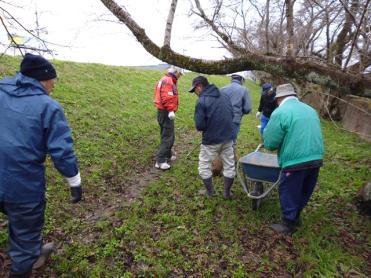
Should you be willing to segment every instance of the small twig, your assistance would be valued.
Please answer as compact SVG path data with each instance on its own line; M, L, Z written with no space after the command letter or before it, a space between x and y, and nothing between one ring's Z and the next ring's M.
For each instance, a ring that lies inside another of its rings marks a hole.
M13 42L15 44L22 56L24 56L22 51L21 50L21 49L17 43L14 39L12 35L9 31L4 21L3 20L3 19L0 15L0 20L9 37L12 43Z
M201 145L199 144L197 144L186 156L185 158L188 159L191 154Z

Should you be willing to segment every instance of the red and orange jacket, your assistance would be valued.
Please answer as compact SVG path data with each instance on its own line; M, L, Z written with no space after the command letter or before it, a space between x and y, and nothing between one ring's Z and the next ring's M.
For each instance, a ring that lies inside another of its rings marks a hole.
M155 89L155 95L154 102L156 107L161 110L166 110L170 112L172 111L176 112L178 108L178 96L177 83L177 79L174 75L170 74L166 74L165 76L161 78L161 80L157 82Z

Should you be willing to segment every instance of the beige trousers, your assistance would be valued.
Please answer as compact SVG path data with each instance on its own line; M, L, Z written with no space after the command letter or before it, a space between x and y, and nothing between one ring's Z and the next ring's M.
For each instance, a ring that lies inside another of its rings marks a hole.
M223 177L234 178L236 174L235 167L235 160L234 153L233 144L232 140L226 143L213 145L205 145L201 144L199 156L199 164L198 168L199 174L202 179L207 179L212 177L212 161L218 156L220 157L223 163Z

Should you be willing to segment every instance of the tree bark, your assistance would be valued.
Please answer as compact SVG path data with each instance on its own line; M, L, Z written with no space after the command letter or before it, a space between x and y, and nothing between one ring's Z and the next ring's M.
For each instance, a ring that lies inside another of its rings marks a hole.
M358 10L359 6L359 0L352 0L351 5L350 12L346 12L345 21L343 27L338 36L335 45L334 49L335 49L335 62L340 68L342 65L344 52L346 45L350 40L350 35L352 27L354 23L353 19L352 18L352 14ZM343 10L346 10L345 6Z
M269 15L270 7L270 0L267 0L266 3L266 9L265 18L266 16L265 25L265 35L266 49L266 53L270 53L269 44L269 19L270 19Z
M293 59L294 57L294 40L293 42L294 35L294 31L293 12L293 7L295 0L285 0L286 12L286 29L288 37L287 50L287 55L289 59Z
M163 45L166 46L170 47L171 36L172 26L176 9L177 4L177 0L172 0L171 6L169 12L165 30L164 42Z

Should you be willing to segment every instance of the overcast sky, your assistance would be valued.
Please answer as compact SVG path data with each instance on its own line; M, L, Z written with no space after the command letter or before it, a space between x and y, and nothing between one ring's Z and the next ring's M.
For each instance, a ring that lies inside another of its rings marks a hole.
M93 62L114 65L149 65L161 63L160 61L148 54L124 25L111 22L106 20L116 20L99 0L12 0L11 3L21 6L21 8L8 8L17 19L30 29L35 28L35 10L39 15L39 27L45 27L46 33L41 36L46 40L61 45L65 45L70 47L50 46L55 50L57 59L84 62ZM188 18L187 13L189 1L178 1L177 12L173 27L171 44L173 49L180 53L203 59L218 59L226 55L225 50L219 48L217 42L211 36L207 37L205 31L195 33L192 26L195 18ZM143 27L151 39L160 46L162 45L166 20L171 0L118 0L117 2L125 5L135 21ZM0 41L3 43L7 41L6 34L3 29L0 29ZM29 36L23 32L10 26L10 30L14 33ZM8 55L14 52L8 50Z

